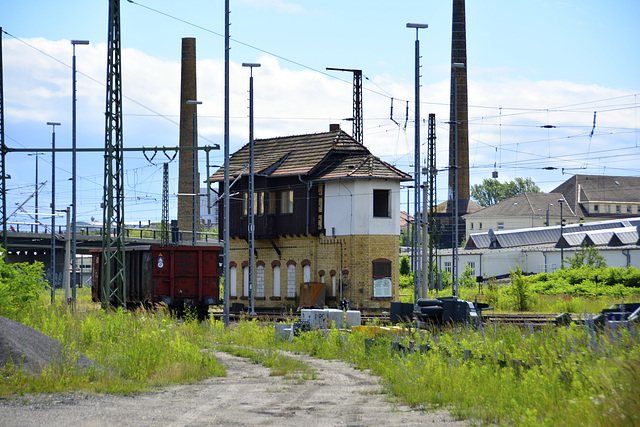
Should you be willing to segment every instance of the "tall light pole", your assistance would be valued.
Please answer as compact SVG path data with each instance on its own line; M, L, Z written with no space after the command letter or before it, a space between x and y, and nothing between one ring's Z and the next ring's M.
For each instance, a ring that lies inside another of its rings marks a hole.
M418 33L420 29L424 29L428 28L428 24L407 23L406 28L415 28L416 32L415 49L415 126L414 163L414 244L416 247L415 254L414 291L414 309L417 310L417 301L421 290L420 281L421 275L420 244L421 240L420 235L422 224L420 212L421 207L420 200L420 135L420 53Z
M38 160L39 156L45 154L41 152L37 152L35 153L29 153L28 156L35 156L35 223L36 221L35 228L35 233L38 233L39 223L38 225L39 213L39 195L38 197L39 189L39 184L38 171L39 169L38 164Z
M255 186L254 177L254 132L253 87L253 77L252 72L254 67L261 67L260 63L243 63L242 67L250 67L249 97L249 145L250 149L249 172L248 216L249 246L249 261L248 270L249 278L248 282L249 290L249 296L250 314L255 314L255 297L254 282L253 278L254 274L254 261L255 229L254 206L253 207Z
M458 161L458 124L458 98L457 94L458 80L458 69L464 69L465 64L461 63L452 63L452 75L455 80L453 85L454 93L454 121L452 124L454 127L454 141L452 153L453 157L453 179L451 195L453 204L454 237L452 247L452 296L458 298L458 265L459 217L458 172L459 174Z
M230 200L229 193L230 189L229 178L230 173L229 160L230 151L229 126L230 117L229 104L230 97L229 88L229 67L230 59L229 55L230 47L230 16L229 0L225 0L225 64L224 68L225 72L224 77L224 133L223 137L224 141L224 182L223 205L223 268L224 288L223 311L223 323L227 328L230 322L229 311L229 305L230 301L229 297L230 285L229 280L230 276L229 257L229 241L230 237L229 226L229 219L230 213L229 204Z
M75 305L76 297L76 266L77 224L77 205L76 196L77 192L76 145L76 59L75 49L77 45L89 45L89 40L70 40L73 47L72 64L72 216L71 220L72 224L72 244L71 251L72 271L71 276L72 300L72 304Z
M561 220L560 229L560 239L562 239L563 235L563 227L564 223L563 218L563 209L564 199L559 199L558 202L560 205ZM564 251L563 244L561 247L561 268L563 268Z
M47 122L48 125L52 126L52 191L51 212L52 216L51 223L51 280L50 284L51 288L51 304L55 304L55 286L56 264L55 249L56 245L55 228L55 162L55 126L61 125L61 123L55 122Z
M192 246L196 246L196 209L197 187L197 141L197 105L203 104L201 101L193 100L187 100L185 104L193 105L193 123L192 130L193 134L192 139L193 151L192 182Z

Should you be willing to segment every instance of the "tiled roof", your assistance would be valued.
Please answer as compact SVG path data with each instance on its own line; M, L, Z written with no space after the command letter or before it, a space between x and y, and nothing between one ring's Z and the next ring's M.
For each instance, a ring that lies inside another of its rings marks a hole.
M465 218L484 217L521 217L542 216L546 214L548 208L550 217L560 217L560 203L557 201L564 198L561 193L522 193L472 213L465 215ZM577 216L566 202L562 213L564 218L569 218Z
M575 175L553 190L552 192L563 193L574 211L580 209L579 204L584 203L610 203L621 202L640 203L640 177L622 176L586 175Z
M270 177L298 175L305 175L307 179L378 178L405 180L412 179L409 175L375 157L366 147L341 130L330 132L254 140L254 169L256 174ZM249 155L249 145L248 143L230 157L229 168L232 177L248 173ZM222 167L210 177L211 182L223 180L224 171Z

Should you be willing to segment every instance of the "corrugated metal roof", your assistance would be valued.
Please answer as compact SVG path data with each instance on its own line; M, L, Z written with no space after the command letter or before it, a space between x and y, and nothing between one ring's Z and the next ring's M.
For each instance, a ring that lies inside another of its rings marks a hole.
M609 246L621 246L633 244L639 244L640 236L637 229L634 227L628 227L620 231L616 232L609 242Z
M587 235L592 240L590 244L607 245L617 232L627 232L628 228L636 229L636 224L640 225L640 218L631 218L623 220L610 220L567 225L563 227L564 242L560 243L560 226L531 228L515 230L497 231L490 230L485 233L471 234L467 245L468 249L485 248L505 248L546 244L559 244L568 245L562 247L580 246ZM492 234L495 241L492 245Z
M585 239L586 233L584 232L576 232L574 233L565 233L559 238L557 243L554 247L561 248L576 247L580 247Z

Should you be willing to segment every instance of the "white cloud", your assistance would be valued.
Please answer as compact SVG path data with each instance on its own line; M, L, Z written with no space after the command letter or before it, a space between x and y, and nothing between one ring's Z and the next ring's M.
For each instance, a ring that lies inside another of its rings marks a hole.
M628 151L638 143L638 110L634 97L621 91L595 85L582 85L565 81L498 80L471 79L469 83L470 151L472 184L490 176L494 161L501 170L501 180L519 176L532 176L547 191L567 177L561 175L561 168L588 166L582 173L635 173L638 155ZM37 147L47 134L44 122L52 120L61 121L60 140L68 145L71 113L71 44L67 41L24 40L54 59L15 40L4 40L6 134L23 146ZM263 65L254 70L256 137L261 138L327 131L330 123L340 123L345 131L351 133L351 122L342 120L352 116L351 75L340 75L338 80L316 72L285 68L275 57L264 55L256 60ZM125 99L124 141L127 146L176 146L178 141L180 62L155 58L135 49L124 49L123 54L123 95L148 108ZM364 81L364 143L375 154L409 172L413 161L413 82L399 82L389 75L379 75ZM104 143L106 45L78 46L78 139L82 145L99 146ZM198 60L198 97L203 103L199 110L199 133L211 143L223 144L224 64L221 59ZM438 166L443 169L448 162L449 80L422 85L422 117L426 119L429 113L436 113L437 125ZM249 69L232 61L230 96L232 153L248 140L248 103ZM100 174L101 157L96 157L82 166L88 175ZM439 175L440 197L446 196L446 171ZM394 96L394 117L399 126L390 120L390 96ZM147 164L140 153L138 162L132 161L127 168ZM28 169L21 181L32 182L32 171ZM594 136L590 137L594 110L597 114ZM405 128L406 100L410 100L409 118ZM558 172L540 171L546 166L558 167ZM422 125L422 141L426 141L427 127ZM220 162L221 154L217 151L212 162ZM546 123L557 127L552 129L539 128ZM22 173L13 170L17 183ZM100 197L102 192L98 188L92 197ZM38 130L38 139L33 139L34 129ZM147 109L165 116L159 118Z

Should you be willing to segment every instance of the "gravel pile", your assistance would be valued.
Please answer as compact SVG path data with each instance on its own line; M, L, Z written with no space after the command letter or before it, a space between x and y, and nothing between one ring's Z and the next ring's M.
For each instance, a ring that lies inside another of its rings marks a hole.
M21 323L0 316L0 367L4 367L7 362L12 362L19 366L21 365L24 371L36 374L40 373L50 365L58 366L69 361L70 357L65 355L65 349L59 341ZM82 353L78 352L76 367L82 369L95 365L93 360Z

